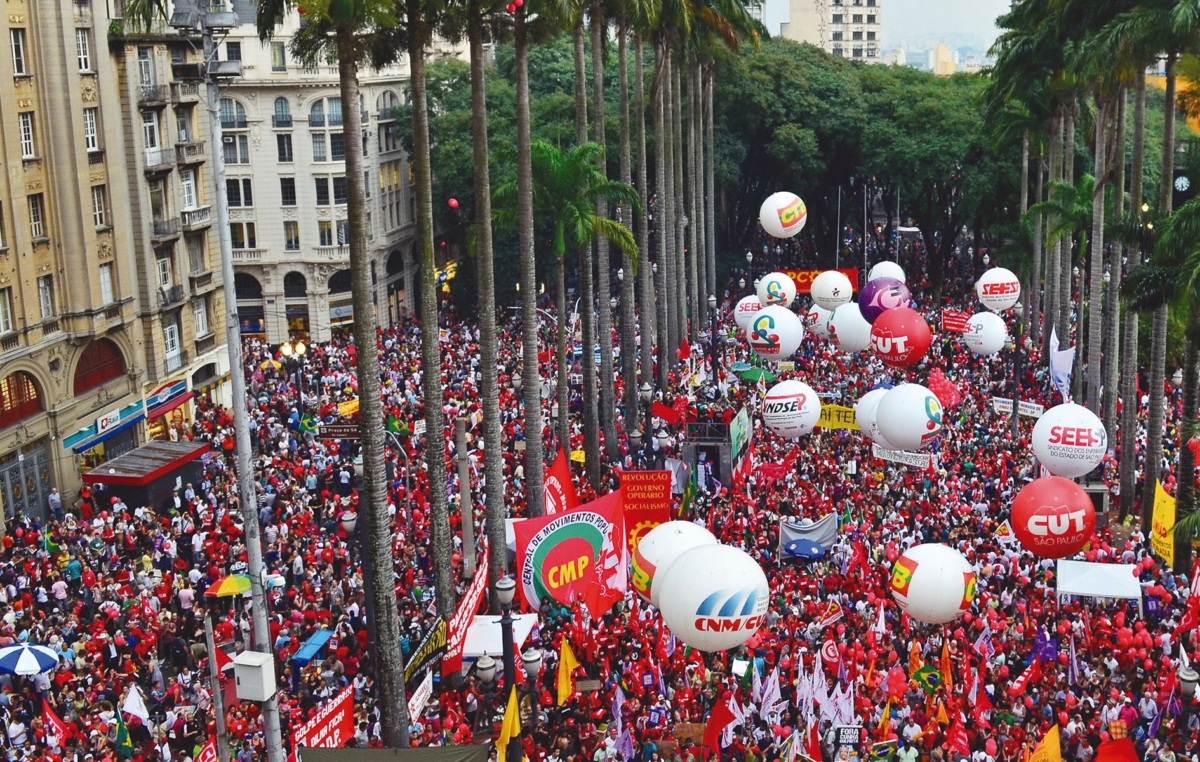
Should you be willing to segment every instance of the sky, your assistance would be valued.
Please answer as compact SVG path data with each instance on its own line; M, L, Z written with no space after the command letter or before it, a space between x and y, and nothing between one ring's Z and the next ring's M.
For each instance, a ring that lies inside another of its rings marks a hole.
M979 37L989 47L998 34L994 19L1009 9L1010 0L880 0L883 15L884 49L890 49L900 40L912 36L926 34L962 33ZM773 34L778 34L780 24L788 18L788 0L767 0L765 13L768 30Z

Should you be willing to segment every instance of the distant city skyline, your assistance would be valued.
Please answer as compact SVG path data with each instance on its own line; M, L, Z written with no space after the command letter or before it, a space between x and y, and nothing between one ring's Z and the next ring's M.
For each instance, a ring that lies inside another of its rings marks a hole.
M975 0L967 4L960 0L885 0L881 3L883 10L883 49L888 51L912 37L976 37L983 51L990 47L1000 33L994 20L1010 8L1010 0ZM779 34L780 24L788 20L789 0L766 0L763 18L768 30L774 37Z

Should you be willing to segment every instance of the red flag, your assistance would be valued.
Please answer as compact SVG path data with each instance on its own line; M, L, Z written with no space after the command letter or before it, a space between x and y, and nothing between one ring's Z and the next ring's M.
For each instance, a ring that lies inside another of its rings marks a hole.
M1031 682L1036 682L1040 680L1042 676L1041 661L1035 657L1030 664L1010 686L1008 692L1010 696L1020 696L1026 692Z
M942 327L944 332L953 333L965 333L967 329L971 315L967 312L956 311L952 310L943 310L942 315Z
M1100 744L1096 751L1095 762L1139 762L1139 757L1133 739L1126 737L1118 739L1113 739Z
M685 361L691 356L691 347L688 339L684 337L680 346L676 352L680 361Z
M44 697L42 700L47 744L51 746L65 747L66 743L70 736L69 729L67 725L55 712L52 706L51 706ZM57 740L53 743L49 740L52 736Z
M210 737L205 745L195 758L195 762L217 762L218 758L218 753L216 743L214 738Z
M970 748L966 732L962 725L960 720L956 717L955 721L947 733L946 740L947 747L965 756L970 755Z
M218 673L223 672L227 669L232 668L234 664L233 660L222 648L218 647L214 649L214 657L216 662Z
M675 409L660 402L655 401L651 407L651 415L665 421L670 425L677 425L682 421L682 417Z
M564 449L560 447L554 462L551 467L546 473L544 484L545 515L554 515L572 510L580 504L572 481L569 463Z
M735 714L729 706L728 702L718 701L713 708L706 726L704 737L704 745L713 751L715 755L720 756L721 752L721 746L720 742L721 736L725 729L731 725L736 719Z
M1177 639L1182 635L1200 626L1200 598L1193 597L1189 597L1185 613L1180 622L1175 629L1173 635Z
M817 723L813 722L808 728L805 748L805 752L808 757L813 760L819 760L823 759L822 751Z

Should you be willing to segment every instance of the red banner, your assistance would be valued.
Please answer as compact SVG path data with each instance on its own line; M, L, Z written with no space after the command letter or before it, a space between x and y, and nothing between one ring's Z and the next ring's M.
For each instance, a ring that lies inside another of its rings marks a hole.
M517 581L523 598L532 609L539 610L543 600L548 598L566 605L588 600L589 588L604 588L609 591L624 591L627 587L627 555L622 544L626 539L623 517L621 492L614 492L567 513L523 520L514 525L517 549ZM594 618L603 612L593 611Z
M798 294L810 294L812 281L825 270L813 269L811 270L781 270L795 282ZM841 268L836 271L843 273L850 280L852 287L856 293L859 289L859 271L855 268Z
M578 506L579 500L571 476L570 468L565 451L560 447L557 457L545 476L544 487L544 501L545 515L552 515L572 510Z
M349 685L333 699L320 707L317 714L293 732L293 747L324 748L339 748L352 738L354 731L354 687Z
M442 674L445 678L462 670L463 654L467 632L478 608L487 585L489 562L489 547L485 540L481 559L477 565L476 573L447 627L447 647L442 659Z
M631 556L639 539L655 527L668 521L670 516L672 475L670 471L624 471L620 473L620 486L624 507L626 535Z

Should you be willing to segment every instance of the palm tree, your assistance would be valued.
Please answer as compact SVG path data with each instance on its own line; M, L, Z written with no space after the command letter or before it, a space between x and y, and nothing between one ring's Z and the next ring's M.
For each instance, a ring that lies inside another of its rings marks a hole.
M1120 396L1125 403L1121 412L1120 433L1120 460L1119 464L1121 504L1119 516L1123 519L1133 512L1136 495L1136 466L1138 431L1137 356L1139 314L1133 310L1127 310L1125 317L1125 324L1122 340ZM1130 174L1130 212L1139 222L1142 214L1144 149L1146 86L1144 70L1140 69L1135 74L1133 135ZM1136 244L1127 249L1130 267L1137 267L1141 262L1142 248ZM1114 276L1113 281L1121 280Z
M637 122L637 143L638 187L641 206L638 228L639 251L643 254L644 266L639 269L637 290L640 304L641 352L640 373L641 383L654 386L655 341L660 341L659 347L666 345L661 340L661 323L656 319L660 312L661 298L655 298L656 285L652 279L656 269L649 264L650 199L646 133L646 117L643 31L639 30L635 38L635 110ZM650 420L646 420L642 427L645 435L649 435Z
M606 239L600 236L596 241L597 288L596 293L600 353L599 386L600 422L603 429L605 458L612 464L619 459L614 402L613 369L612 316L609 300L612 292L609 253ZM595 143L605 149L604 44L606 25L601 0L593 0L590 13L592 40L593 106L595 117ZM588 465L589 475L598 483L600 472L599 457L589 459ZM608 217L607 199L601 197L596 200L596 215ZM585 363L591 360L591 346L585 348ZM607 169L602 158L598 168L606 176Z
M363 456L364 581L373 621L371 649L385 745L396 749L408 746L408 722L403 675L403 655L399 647L398 614L393 584L392 523L387 506L384 438L380 372L365 225L365 189L359 101L358 70L364 60L379 64L376 41L394 26L390 6L379 3L355 4L330 4L319 14L315 8L307 17L312 23L293 39L293 50L301 60L315 61L332 52L337 56L345 132L353 137L345 142L351 290L355 311L354 332L360 401L360 434ZM436 506L439 491L431 490L432 522L446 525L434 538L435 572L439 578L438 605L452 613L454 600L449 553L448 521L443 458L441 463L440 515ZM275 0L258 4L257 27L260 39L267 41L291 9L291 0ZM424 120L424 184L425 211L429 216L428 122ZM440 406L436 406L438 428L427 422L428 441L443 442ZM414 124L422 120L424 109L422 80L420 109L414 101ZM409 26L409 44L422 50L424 41L412 39L418 32ZM432 258L432 219L425 226ZM441 386L438 373L426 374L426 381ZM440 399L440 387L432 397L427 387L425 399ZM414 93L419 74L413 70ZM432 279L432 264L425 275ZM423 157L414 157L419 167ZM432 333L436 349L437 332ZM426 320L434 311L425 311Z

